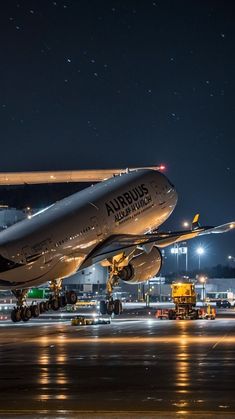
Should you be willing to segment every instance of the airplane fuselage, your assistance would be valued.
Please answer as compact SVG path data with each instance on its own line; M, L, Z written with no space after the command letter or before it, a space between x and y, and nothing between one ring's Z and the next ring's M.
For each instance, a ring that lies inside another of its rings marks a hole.
M0 233L0 289L9 289L25 288L45 283L50 280L66 277L77 271L90 253L96 246L116 234L143 234L159 227L171 214L177 204L177 194L174 187L162 173L152 170L139 170L117 176L85 189L54 204L45 210L27 219L16 224Z

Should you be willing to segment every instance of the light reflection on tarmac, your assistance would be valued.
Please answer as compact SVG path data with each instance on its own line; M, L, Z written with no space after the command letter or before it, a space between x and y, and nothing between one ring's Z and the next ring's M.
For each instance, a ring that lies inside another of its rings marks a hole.
M97 417L107 417L118 413L117 417L125 417L125 412L129 412L127 417L156 417L156 413L171 417L183 417L199 413L203 416L217 417L221 415L235 418L235 315L213 321L200 320L196 321L159 321L147 318L113 321L111 325L104 325L73 327L69 322L41 321L15 325L7 322L0 325L0 417L15 417L19 414L31 417L39 414L43 417L70 415L77 417L87 414Z

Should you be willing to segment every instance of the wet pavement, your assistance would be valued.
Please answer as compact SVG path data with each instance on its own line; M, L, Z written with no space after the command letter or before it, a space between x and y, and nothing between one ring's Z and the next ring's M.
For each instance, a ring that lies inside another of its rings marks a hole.
M71 326L69 322L35 321L15 325L7 322L0 323L0 417L14 417L20 415L25 417L48 416L64 417L68 414L74 417L87 417L86 414L97 417L157 417L183 417L199 413L204 417L217 417L221 415L235 418L235 316L222 317L212 321L201 320L193 321L163 321L146 318L135 319L129 316L126 320L122 317L108 325L84 326Z

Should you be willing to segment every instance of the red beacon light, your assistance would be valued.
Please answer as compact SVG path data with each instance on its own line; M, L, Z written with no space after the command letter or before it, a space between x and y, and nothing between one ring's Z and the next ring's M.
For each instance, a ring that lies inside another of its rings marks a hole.
M162 164L159 166L159 170L163 171L166 170L166 166Z

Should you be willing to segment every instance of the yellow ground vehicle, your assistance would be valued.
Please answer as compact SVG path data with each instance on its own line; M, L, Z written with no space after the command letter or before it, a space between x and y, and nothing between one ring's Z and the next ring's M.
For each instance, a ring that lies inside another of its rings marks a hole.
M157 318L167 318L171 320L178 319L188 319L192 320L199 319L215 319L215 309L208 305L202 308L196 308L196 296L195 287L193 283L176 283L171 285L172 293L172 298L175 305L175 309L159 309L157 312Z
M88 307L95 306L97 305L97 301L96 300L92 300L88 298L86 299L78 299L76 303L76 306L83 306Z

